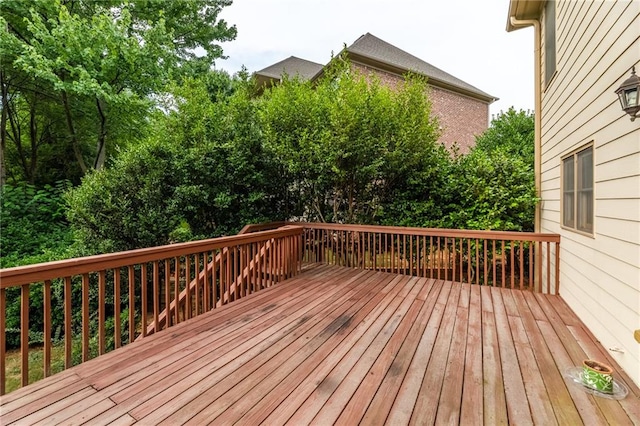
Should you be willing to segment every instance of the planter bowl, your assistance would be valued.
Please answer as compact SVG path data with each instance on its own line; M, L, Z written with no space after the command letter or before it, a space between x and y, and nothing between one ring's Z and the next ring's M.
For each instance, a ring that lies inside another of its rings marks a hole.
M606 364L593 360L584 360L583 363L582 380L585 385L600 392L611 393L613 390L613 376L612 378L613 369Z

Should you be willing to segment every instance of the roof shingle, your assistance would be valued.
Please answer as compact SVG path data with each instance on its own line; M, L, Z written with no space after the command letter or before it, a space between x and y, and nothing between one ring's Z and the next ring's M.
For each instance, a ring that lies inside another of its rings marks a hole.
M369 33L366 34L357 39L353 44L345 49L348 53L357 55L407 71L411 71L425 76L434 83L441 83L458 88L476 95L494 100L494 97L422 60L388 43Z

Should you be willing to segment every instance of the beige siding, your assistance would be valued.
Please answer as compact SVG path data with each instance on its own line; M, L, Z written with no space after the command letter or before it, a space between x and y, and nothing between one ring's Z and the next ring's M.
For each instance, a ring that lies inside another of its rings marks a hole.
M633 339L633 331L640 328L640 118L633 123L621 110L614 91L628 75L632 66L640 67L640 0L604 1L580 1L558 0L556 7L556 40L557 61L556 74L547 88L543 87L541 119L542 169L542 231L562 234L560 275L561 295L606 348L617 347L625 353L610 353L636 382L640 385L640 344ZM594 144L595 215L594 236L587 236L560 227L561 189L561 157L590 142ZM541 70L545 70L543 56Z

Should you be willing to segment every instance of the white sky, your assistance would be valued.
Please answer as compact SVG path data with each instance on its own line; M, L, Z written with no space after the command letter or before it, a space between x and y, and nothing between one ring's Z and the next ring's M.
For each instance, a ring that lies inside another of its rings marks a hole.
M222 46L228 59L217 61L216 66L234 74L244 64L251 73L257 71L292 55L323 64L328 62L332 51L338 53L345 43L349 45L362 35L368 32L500 99L489 107L491 116L512 106L518 109L533 110L533 33L531 27L510 33L505 32L509 0L315 0L234 0L233 4L222 11L219 17L238 27L237 39Z

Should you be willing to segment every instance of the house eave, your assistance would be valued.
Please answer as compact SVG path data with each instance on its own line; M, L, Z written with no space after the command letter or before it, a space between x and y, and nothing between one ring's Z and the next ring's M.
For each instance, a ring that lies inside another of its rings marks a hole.
M531 20L539 18L543 7L547 0L510 0L507 20L506 31L510 32L524 27L521 26L513 25L511 17L517 20Z
M410 72L415 72L420 75L424 75L417 71L397 66L370 56L346 50L349 60L356 63L371 67L394 74L402 76ZM451 84L430 76L426 76L428 79L428 84L432 86L437 87L475 99L491 104L499 99L492 96L479 93ZM324 67L310 80L315 81L321 77L324 73ZM335 58L339 57L346 51L342 50Z

